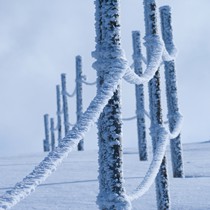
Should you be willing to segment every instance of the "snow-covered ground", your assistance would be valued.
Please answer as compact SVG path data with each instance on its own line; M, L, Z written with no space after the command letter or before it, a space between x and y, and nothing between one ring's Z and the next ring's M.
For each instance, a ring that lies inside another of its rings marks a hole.
M13 208L15 210L31 210L35 209L40 210L93 210L98 209L95 203L98 191L97 170L97 151L92 151L78 152L74 151L69 156L57 171L49 177L45 183L38 187L34 193ZM167 154L168 160L168 168L170 175L170 192L172 207L173 210L210 210L210 142L187 144L183 145L186 178L182 179L172 178L171 173L170 153ZM1 194L19 181L33 169L35 165L41 161L46 154L36 154L12 157L0 157L0 192ZM136 149L125 149L124 154L124 168L125 184L127 192L130 193L139 184L147 169L149 162L139 162ZM134 210L156 210L155 188L153 183L152 188L142 197L132 203Z

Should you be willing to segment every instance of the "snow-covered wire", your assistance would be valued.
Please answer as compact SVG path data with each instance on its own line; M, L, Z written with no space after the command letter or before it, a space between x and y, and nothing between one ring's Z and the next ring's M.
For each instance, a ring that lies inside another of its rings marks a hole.
M159 136L159 140L157 143L155 151L153 157L152 161L148 169L144 178L138 187L129 195L128 196L131 201L135 200L139 198L146 193L154 182L155 179L159 171L159 169L166 151L167 146L169 142L169 139L173 139L177 137L180 133L183 119L181 115L177 114L176 116L177 120L176 126L172 132L170 132L163 126L162 126L152 134L158 136Z
M64 92L63 90L62 94L67 96L70 97L74 97L76 93L76 86L75 88L72 94L71 94L66 91Z
M5 193L0 198L0 209L2 210L9 209L33 192L37 186L41 183L60 165L64 158L66 158L75 146L76 147L80 140L84 138L84 136L90 128L98 118L105 105L107 104L109 99L112 97L113 93L116 89L119 82L122 78L125 72L127 62L123 56L120 48L116 53L116 57L115 62L110 68L109 74L109 78L105 81L100 90L95 97L91 102L89 106L78 122L67 134L59 144L57 148L52 152L50 152L46 158L27 176L20 182L16 184L13 188Z
M138 85L140 84L144 84L148 83L148 81L152 79L159 66L162 61L163 49L164 49L163 44L160 40L159 36L153 36L151 39L151 43L150 43L152 47L151 48L152 50L151 55L152 53L151 59L147 65L147 67L143 74L140 76L138 76L128 65L127 70L123 78L129 83Z
M157 143L156 149L151 163L143 180L137 188L129 195L128 196L131 201L132 201L139 198L147 192L151 186L153 184L158 172L164 156L168 142L169 137L164 127L160 127L156 134L157 135L160 137L160 141L158 142Z
M137 118L136 114L135 116L127 118L122 118L123 121L129 121L133 120Z
M81 82L87 85L91 85L89 86L97 84L97 81L91 82L87 82L86 79L87 81L87 76L86 75L82 75L79 80L78 78L76 81L77 82Z
M93 82L87 82L84 80L82 80L82 84L83 83L87 85L94 85L98 82L97 81Z
M183 116L179 113L175 113L177 114L173 114L173 116L172 116L176 123L175 124L175 128L174 126L173 131L170 132L168 131L170 139L174 140L172 139L174 139L180 134L183 123Z
M133 62L130 66L131 70L132 69L134 68L134 64Z
M147 66L145 74L140 77L133 77L133 73L124 57L121 49L117 49L115 63L107 62L110 64L108 74L100 90L92 101L87 109L78 122L67 134L55 149L54 151L49 153L47 157L27 176L20 182L16 184L13 188L0 197L0 209L2 210L9 209L33 192L37 186L45 180L62 162L79 142L98 118L105 105L112 96L123 76L125 80L135 84L140 84L147 83L154 75L157 69L160 64L163 53L163 46L158 37L157 36L154 40L152 55L151 59ZM141 185L137 188L136 193L133 193L130 197L131 201L136 198L148 189L152 180L154 181L155 177L158 172L161 161L165 151L168 133L164 129L160 129L160 133L162 137L162 141L158 145L152 162L146 176ZM65 94L71 97L76 93L70 94L65 92ZM98 63L98 65L106 65L106 69L108 64ZM177 131L173 134L177 134L178 128ZM100 53L104 55L104 52Z
M139 198L148 191L150 187L153 183L156 177L165 154L166 148L170 139L174 139L175 138L180 134L182 123L183 118L182 117L180 114L176 114L176 124L174 130L171 132L167 130L164 126L162 126L157 130L155 132L151 132L153 133L153 135L159 136L159 140L157 143L156 148L154 153L153 158L148 170L147 171L146 175L143 180L137 188L129 195L128 196L131 201L132 201Z
M142 54L141 53L141 58L145 65L147 65L147 61L146 57Z
M147 65L147 60L145 56L141 53L140 56L139 55L137 56L134 55L132 56L134 60L137 59L138 61L139 58L140 57L144 64ZM132 69L134 68L134 63L129 67Z
M142 84L146 84L148 81L152 79L154 75L157 70L163 63L163 61L167 61L174 60L176 55L177 50L175 48L170 51L170 54L168 53L162 40L158 35L154 35L151 37L145 37L146 41L145 45L149 45L149 46L151 50L151 57L150 61L147 62L147 67L143 74L140 76L138 76L128 65L126 73L123 78L129 83L138 85Z
M76 125L74 124L69 122L68 125L72 127Z
M148 111L146 110L144 110L144 114L150 119L151 119L151 117Z
M124 121L129 121L133 120L137 118L137 116L143 114L140 112L136 111L136 115L132 117L124 118L121 119ZM150 120L150 116L149 113L145 110L144 109L144 113Z

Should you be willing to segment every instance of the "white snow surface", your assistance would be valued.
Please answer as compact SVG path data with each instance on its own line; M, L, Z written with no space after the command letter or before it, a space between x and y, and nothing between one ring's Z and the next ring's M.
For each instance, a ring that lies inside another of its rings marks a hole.
M61 166L44 184L40 185L32 195L15 206L13 210L64 210L93 210L98 209L96 202L96 197L98 193L97 169L98 171L97 151L93 151L77 152L75 151L67 158ZM172 210L209 210L210 208L210 161L210 141L206 142L183 145L185 170L186 178L182 179L176 178L172 178L171 168L169 168L169 187L172 206ZM0 157L1 162L0 167L1 171L0 176L0 194L9 189L26 174L32 170L43 158L46 154L38 154L9 157ZM124 149L124 166L125 186L128 194L139 184L144 177L150 161L142 162L139 161L137 149ZM155 188L153 184L149 191L139 199L132 202L133 210L156 210ZM167 150L168 162L170 161L170 154ZM170 162L167 167L171 167Z

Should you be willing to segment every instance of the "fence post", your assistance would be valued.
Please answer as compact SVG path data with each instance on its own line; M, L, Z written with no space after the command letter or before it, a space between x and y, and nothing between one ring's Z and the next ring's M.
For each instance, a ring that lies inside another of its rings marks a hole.
M152 80L150 80L149 85L149 99L150 107L151 125L150 129L152 137L153 151L155 151L157 142L160 141L160 136L158 131L161 129L163 123L162 120L161 98L160 89L160 73L158 68L156 73ZM150 42L156 39L158 34L157 27L157 22L156 5L155 0L144 0L145 25L146 36L145 37L146 43L147 57L147 61L150 62L151 56L151 50L155 50L151 47ZM168 177L167 172L166 157L164 156L159 172L156 178L156 189L157 205L159 210L165 210L170 209L170 205L168 185Z
M83 105L82 96L82 60L81 56L76 56L76 104L77 108L76 106L77 111L76 109L77 117L77 122L78 122L82 114ZM84 151L84 141L82 138L78 144L78 151Z
M50 150L49 135L49 115L47 114L44 115L44 120L45 134L45 138L43 142L44 144L44 152L49 152Z
M119 84L116 90L101 114L98 121L99 157L99 164L101 164L99 171L99 194L97 198L97 202L99 206L99 209L105 209L109 210L114 209L123 209L128 210L132 208L130 202L125 194L125 190L123 185L124 181L122 174L122 132L121 107L120 85ZM98 77L97 82L97 91L99 92L105 80L112 74L114 77L114 67L119 65L118 61L120 54L120 47L121 43L120 34L119 11L119 0L95 0L96 10L96 50L95 55L97 60L94 66L96 67Z
M52 118L50 118L50 124L51 138L51 151L54 151L55 147L55 135L54 131L55 131L54 123L54 119Z
M58 138L58 144L62 139L62 127L61 112L62 112L61 109L61 101L60 94L61 96L60 87L59 85L56 85L56 90L57 106L57 122Z
M137 124L138 139L139 159L143 161L149 160L148 159L147 145L146 136L145 115L144 110L145 110L144 101L144 88L143 84L141 85L135 85L136 100L136 104ZM143 72L142 67L142 57L140 39L140 32L138 31L133 31L132 33L133 47L133 53L134 69L136 74L140 76L141 76Z
M164 64L165 70L166 90L167 102L169 127L172 132L177 122L177 118L176 114L179 113L178 100L177 93L176 76L175 65L175 61L173 60L171 61L165 61ZM184 176L184 172L183 159L182 150L181 137L180 135L170 141L171 153L173 176L176 177L183 178ZM173 38L171 20L171 10L169 6L165 6L160 8L161 23L162 35L166 48L169 53L174 49Z
M66 83L66 74L62 73L64 74L61 74L62 90L63 106L64 121L65 135L66 135L69 130L69 121L68 106L67 94Z

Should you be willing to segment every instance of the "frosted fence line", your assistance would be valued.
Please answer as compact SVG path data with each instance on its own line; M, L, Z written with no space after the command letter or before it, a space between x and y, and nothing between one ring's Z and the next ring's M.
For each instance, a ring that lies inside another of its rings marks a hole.
M79 142L84 136L90 128L98 118L105 105L106 105L116 89L120 81L123 77L128 79L128 80L132 81L132 77L129 77L128 71L126 71L129 67L126 59L125 59L121 49L116 49L116 58L114 63L108 62L113 65L105 68L109 69L106 81L105 81L100 90L91 102L87 109L78 122L66 135L55 150L49 153L43 161L27 176L20 182L19 182L10 190L0 197L0 210L3 210L11 208L23 199L32 193L38 185L42 183L51 173L55 171L58 166L68 155ZM152 54L153 56L145 72L147 76L138 77L138 84L142 84L148 82L154 75L160 64L163 51L163 46L158 41L158 48L155 47ZM97 65L104 65L104 63L102 62ZM154 157L159 156L155 153ZM149 173L155 176L157 176L152 173ZM152 163L156 161L153 159Z
M59 144L59 145L54 151L49 153L47 157L27 176L23 180L15 185L11 190L7 191L4 195L0 197L0 208L1 210L10 208L26 197L35 190L35 188L47 178L67 156L71 152L74 147L76 147L80 140L84 138L84 134L88 131L94 122L98 119L99 115L108 101L112 96L119 82L124 74L126 63L125 58L118 58L116 63L109 73L109 80L105 81L101 89L97 94L90 104L86 111L81 117L77 124L67 134Z

